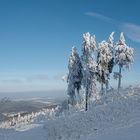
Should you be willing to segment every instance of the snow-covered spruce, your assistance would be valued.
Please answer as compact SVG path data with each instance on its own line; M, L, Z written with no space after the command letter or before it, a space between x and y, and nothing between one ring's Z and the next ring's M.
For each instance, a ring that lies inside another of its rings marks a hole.
M67 93L69 96L69 103L73 105L77 102L75 100L76 92L78 96L79 95L79 91L81 87L82 77L83 79L82 70L82 66L80 58L77 52L75 47L73 47L71 53L69 60L68 68L69 70L68 78L67 80L68 84L68 88Z
M106 86L106 90L108 89L109 77L110 73L112 72L114 59L113 56L113 51L114 47L113 42L114 38L113 37L114 33L113 31L109 37L108 42L106 41L105 40L100 43L99 42L98 53L97 57L98 69L98 75L97 79L101 84L101 92L103 95L103 84L107 85Z
M116 74L119 75L118 86L118 90L120 89L121 85L121 79L122 75L121 72L123 67L126 66L124 67L129 68L133 61L133 57L134 53L133 54L134 49L128 46L127 45L125 42L124 34L125 33L121 32L119 41L116 43L115 48L115 62L119 67L119 72Z
M109 37L107 43L108 43L108 47L109 47L112 58L108 64L108 69L109 73L113 73L112 72L114 65L114 53L115 49L114 42L114 32L112 32Z
M94 55L95 50L97 49L96 46L95 36L91 36L90 33L85 33L84 35L83 33L83 38L82 55L81 57L83 69L83 87L85 88L86 100L86 109L87 111L87 106L88 98L92 96L94 95L92 94L96 94L96 71L97 73L96 68L97 66Z

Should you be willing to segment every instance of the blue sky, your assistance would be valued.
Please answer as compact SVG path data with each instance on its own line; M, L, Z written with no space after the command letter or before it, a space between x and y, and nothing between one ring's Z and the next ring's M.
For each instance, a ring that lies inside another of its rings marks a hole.
M139 63L140 59L140 20L139 16L140 10L139 6L140 4L139 0L54 0L23 0L25 1L17 0L0 0L0 92L31 91L36 91L53 90L66 89L66 84L61 80L61 76L67 72L67 63L71 48L73 45L77 47L80 53L82 41L82 33L89 32L96 35L98 44L101 40L107 39L109 35L112 31L115 31L115 41L117 41L121 31L124 31L127 44L135 48L135 61L130 71L124 72L124 76L123 81L125 85L132 84L138 84L140 75L140 67Z

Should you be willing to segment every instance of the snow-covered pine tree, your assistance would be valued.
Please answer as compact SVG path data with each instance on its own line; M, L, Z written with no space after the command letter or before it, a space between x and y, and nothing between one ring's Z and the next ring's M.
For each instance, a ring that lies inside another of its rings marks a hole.
M107 86L109 78L109 73L110 75L109 68L109 64L111 61L113 56L112 55L112 51L109 46L109 43L104 40L104 42L103 40L100 44L99 42L98 53L97 59L98 67L98 80L101 84L101 93L102 95L104 91L103 89L103 85L106 84L106 86Z
M108 67L109 73L112 73L113 68L114 64L114 32L112 32L109 37L108 42L108 47L110 48L112 55L112 57L109 63L108 62Z
M108 69L109 73L108 76L108 80L106 82L106 93L109 87L109 82L111 72L112 73L114 65L114 32L112 32L109 37L108 40L108 46L110 50L111 55L112 53L112 57L111 57L109 62L108 65Z
M82 53L81 60L82 58L83 74L83 86L85 89L86 102L85 107L86 112L87 110L88 102L88 98L92 96L94 94L96 94L96 67L97 65L95 60L94 59L94 52L96 49L96 45L95 36L91 36L89 32L84 34L83 35L83 42Z
M116 43L115 48L115 65L116 63L119 67L119 71L118 76L119 74L118 87L118 92L121 87L121 81L122 73L121 75L122 69L125 65L127 69L128 68L129 68L133 61L133 57L134 53L133 54L134 49L130 47L127 46L125 41L124 34L125 33L121 32L119 41Z
M68 88L67 93L69 96L69 103L73 105L75 104L75 92L76 90L78 95L79 93L79 91L81 87L83 75L82 74L82 66L80 58L77 52L75 47L73 47L71 53L69 60L68 68L69 70L67 81L68 83Z

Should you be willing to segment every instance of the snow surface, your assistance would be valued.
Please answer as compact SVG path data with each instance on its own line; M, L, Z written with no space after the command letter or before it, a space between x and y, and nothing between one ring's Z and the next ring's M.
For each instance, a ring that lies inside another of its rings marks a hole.
M139 140L140 136L139 132L140 130L140 124L135 124L135 125L129 128L130 127L123 128L119 128L121 129L114 131L116 130L109 132L111 133L100 135L94 138L94 140ZM95 136L91 136L86 139L87 140L93 140L93 137Z
M47 140L47 138L46 131L44 130L42 125L38 125L38 127L34 125L32 125L32 129L28 130L30 129L26 129L25 131L20 131L10 130L12 129L8 130L0 130L0 140ZM31 125L29 125L24 127L28 128L30 127L31 129Z
M129 88L131 89L122 90L120 94L118 92L114 91L111 92L104 96L99 100L90 104L90 109L86 112L82 111L78 111L75 113L68 113L59 117L54 120L50 120L46 122L46 124L45 128L48 135L49 140L55 140L60 139L64 140L87 139L90 134L95 135L93 136L99 135L107 131L107 132L117 127L118 128L123 126L128 125L129 120L133 117L132 113L136 113L136 114L140 112L140 90L136 88L137 89Z
M0 129L0 140L79 140L118 140L139 140L140 138L140 87L134 88L130 87L126 89L122 89L120 93L114 90L111 91L107 94L97 99L99 100L90 101L89 105L89 109L86 113L84 110L84 105L78 105L74 108L72 108L68 111L64 111L58 116L54 117L44 120L40 120L24 125L23 125L10 129Z

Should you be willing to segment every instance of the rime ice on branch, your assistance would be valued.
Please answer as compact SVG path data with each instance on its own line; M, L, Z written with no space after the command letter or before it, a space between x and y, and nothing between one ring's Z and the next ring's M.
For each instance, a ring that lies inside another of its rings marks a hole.
M112 73L112 71L114 64L113 51L114 47L113 43L114 37L113 39L114 32L112 32L108 40L108 42L105 41L105 40L100 43L99 42L98 53L97 57L98 69L98 76L97 80L101 83L101 92L103 95L103 84L107 85L106 86L106 92L108 88L109 78L110 73Z
M125 65L126 68L129 68L133 61L133 54L134 56L133 52L133 48L130 47L126 45L125 38L124 39L124 34L125 33L121 32L119 41L116 43L115 48L115 62L119 67L119 74L118 72L119 76L118 85L118 91L121 87L121 81L122 73L121 75L122 71L122 69Z
M77 52L75 47L73 47L71 53L69 60L69 64L68 66L69 72L67 81L68 83L68 89L67 93L69 96L69 103L73 105L74 103L75 105L75 92L76 90L78 95L79 93L79 91L81 87L81 83L83 75L82 74L82 66L80 58Z
M85 89L86 101L86 107L85 107L87 111L88 98L92 96L94 94L96 94L96 69L97 65L95 60L94 59L94 51L97 49L96 46L95 36L91 36L90 33L87 33L83 34L83 40L82 53L81 60L82 58L83 74L83 85Z

